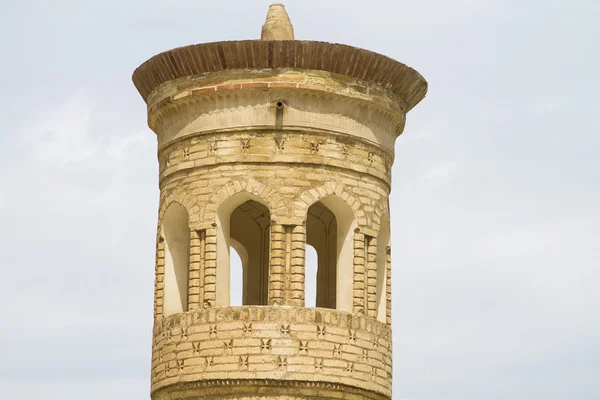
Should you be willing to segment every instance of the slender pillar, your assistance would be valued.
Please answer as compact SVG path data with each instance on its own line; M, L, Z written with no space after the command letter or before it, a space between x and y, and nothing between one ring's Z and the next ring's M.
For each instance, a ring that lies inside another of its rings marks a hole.
M269 287L269 305L284 305L284 300L285 273L286 255L286 236L284 226L279 224L272 224L271 229L271 255Z
M392 322L392 283L391 272L392 274L391 267L391 248L389 245L386 249L386 257L387 255L386 264L386 321L389 326Z
M365 293L366 287L365 280L365 263L366 259L365 236L357 229L354 234L354 273L353 286L354 284L353 293L353 312L355 313L364 314L366 309L365 298Z
M366 267L367 272L366 289L367 287L366 293L367 315L373 318L377 318L377 299L376 301L377 293L377 239L373 237L365 236L365 242L367 250Z
M155 279L155 300L154 315L155 319L163 315L164 286L165 262L165 240L161 233L158 238L156 249L156 256Z
M290 259L291 287L291 296L289 304L290 305L298 307L305 307L305 257L306 235L306 228L302 225L289 226L291 233L291 255Z
M217 234L216 223L210 228L206 229L205 234L204 268L204 306L208 307L216 305L216 291L217 259Z

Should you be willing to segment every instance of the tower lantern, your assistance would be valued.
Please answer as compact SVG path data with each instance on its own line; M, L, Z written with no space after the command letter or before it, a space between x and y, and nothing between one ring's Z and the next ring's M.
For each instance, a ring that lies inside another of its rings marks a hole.
M132 80L147 105L149 127L157 134L160 196L157 232L151 383L152 400L193 399L391 399L392 362L391 351L391 265L389 199L395 139L403 132L406 113L424 98L428 84L416 70L382 55L345 45L294 39L293 27L283 5L271 5L259 40L217 42L180 47L154 56L135 70ZM231 306L232 277L229 257L234 249L242 262L241 306ZM306 291L306 246L312 246L317 254L316 289ZM315 307L306 307L306 292L316 292Z

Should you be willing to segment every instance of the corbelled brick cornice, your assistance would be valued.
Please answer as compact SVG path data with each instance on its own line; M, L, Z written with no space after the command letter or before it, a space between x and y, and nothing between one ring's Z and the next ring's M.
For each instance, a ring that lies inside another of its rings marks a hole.
M151 93L163 83L176 79L205 73L229 70L280 68L296 68L310 70L318 70L346 76L381 86L400 98L402 103L407 105L406 113L423 99L427 91L427 82L417 71L401 63L383 55L366 50L346 45L312 41L271 41L248 40L244 41L230 41L191 45L170 50L159 54L146 61L134 71L133 82L146 102Z

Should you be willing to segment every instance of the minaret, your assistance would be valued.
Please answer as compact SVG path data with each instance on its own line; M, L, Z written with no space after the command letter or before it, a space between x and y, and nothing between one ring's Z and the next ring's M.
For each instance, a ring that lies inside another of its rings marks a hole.
M160 196L157 232L151 383L151 395L154 400L199 399L390 399L392 392L390 207L389 200L395 139L403 132L406 113L424 98L428 84L416 70L380 54L340 44L294 40L293 27L283 5L271 5L259 40L207 43L177 48L152 57L133 73L133 82L147 105L149 127L157 134ZM305 308L305 247L312 246L317 254L316 307ZM242 306L230 306L230 253L234 248L242 262Z

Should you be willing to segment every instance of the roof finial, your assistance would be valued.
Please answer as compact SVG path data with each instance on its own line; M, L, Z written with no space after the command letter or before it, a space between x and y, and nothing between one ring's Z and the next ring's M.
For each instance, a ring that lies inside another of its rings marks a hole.
M266 21L262 28L261 40L294 40L294 31L288 15L283 4L272 4L269 8Z

